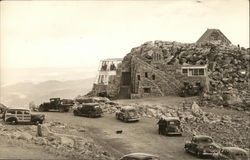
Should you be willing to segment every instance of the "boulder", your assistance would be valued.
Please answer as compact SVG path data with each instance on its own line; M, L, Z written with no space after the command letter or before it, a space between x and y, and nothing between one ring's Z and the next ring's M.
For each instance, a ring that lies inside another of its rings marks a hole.
M72 148L74 145L74 140L70 138L63 136L61 137L60 138L60 142L61 144Z
M28 140L29 141L34 137L32 135L26 132L24 132L20 133L17 137L17 139Z

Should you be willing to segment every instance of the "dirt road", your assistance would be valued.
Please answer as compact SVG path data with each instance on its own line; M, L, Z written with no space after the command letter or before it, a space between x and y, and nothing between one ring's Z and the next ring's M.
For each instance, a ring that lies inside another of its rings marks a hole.
M59 121L66 124L70 125L72 127L80 128L82 127L87 128L93 139L98 143L103 146L117 157L117 158L124 154L132 152L145 152L155 154L160 156L164 160L193 160L198 159L186 153L183 149L184 144L186 140L185 136L181 137L171 137L161 136L157 134L157 120L150 118L143 118L137 123L124 123L115 119L115 116L111 114L106 114L101 118L94 118L76 117L71 113L65 113L47 112L46 115L47 121ZM123 130L122 134L116 134L116 130Z

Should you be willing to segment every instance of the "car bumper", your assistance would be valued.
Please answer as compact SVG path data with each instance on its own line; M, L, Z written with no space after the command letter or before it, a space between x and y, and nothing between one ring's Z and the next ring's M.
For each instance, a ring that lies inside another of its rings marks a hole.
M182 136L182 133L178 132L169 132L167 133L166 134L166 135L173 136Z
M130 118L132 119L127 119L128 122L140 121L139 120L138 118Z

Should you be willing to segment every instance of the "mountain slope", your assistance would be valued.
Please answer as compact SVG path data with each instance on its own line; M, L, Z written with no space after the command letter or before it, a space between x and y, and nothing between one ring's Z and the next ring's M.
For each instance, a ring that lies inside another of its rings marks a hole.
M12 85L9 85L1 88L1 103L2 103L8 106L28 106L29 102L33 101L37 105L45 101L46 101L50 100L48 99L53 97L68 98L74 98L78 95L81 94L85 94L89 91L91 90L93 82L94 82L94 78L90 78L88 79L74 80L64 81L60 81L52 80L46 81L36 84L29 82L23 82Z

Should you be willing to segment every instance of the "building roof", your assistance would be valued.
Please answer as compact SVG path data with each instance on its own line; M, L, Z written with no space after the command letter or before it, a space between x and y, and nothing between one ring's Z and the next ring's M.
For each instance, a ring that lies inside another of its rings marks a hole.
M230 44L231 44L230 40L218 29L207 29L205 33L200 37L196 43L202 43L207 42L216 41L220 40L221 42L229 45Z
M110 58L101 60L102 61L122 61L124 59L122 58Z

